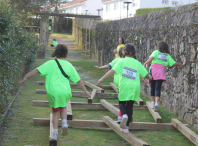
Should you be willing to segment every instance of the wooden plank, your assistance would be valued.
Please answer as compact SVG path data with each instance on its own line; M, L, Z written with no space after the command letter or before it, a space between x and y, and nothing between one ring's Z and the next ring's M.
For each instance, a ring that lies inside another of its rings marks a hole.
M100 87L103 89L113 90L113 88L109 85L101 85ZM97 86L97 85L96 84L96 86Z
M138 130L155 130L166 129L168 130L173 129L177 129L170 123L158 123L140 122L134 122L129 124L129 129ZM85 127L102 128L110 128L101 120L68 120L69 127ZM50 126L50 119L48 118L34 118L33 120L33 124L35 125L44 126ZM59 120L59 126L63 125L62 124L62 120L60 118ZM185 126L188 124L184 124Z
M92 99L88 98L88 103L91 104L93 103L94 98L96 94L96 91L98 90L94 89L93 90L91 94L91 98Z
M102 105L107 109L113 113L117 116L119 115L119 109L114 106L105 100L103 99L100 100L101 105Z
M112 97L117 99L118 98L118 94L116 93L96 93L96 97ZM85 96L83 97L88 96L82 91L72 91L72 96L74 96L78 97L78 96L82 97ZM46 94L46 90L38 89L36 89L36 93L39 94Z
M151 108L151 102L146 102L146 106L147 104L148 109L152 115L154 119L157 123L162 123L162 119L158 112L155 112L154 109Z
M104 116L103 119L104 122L113 130L123 138L131 144L135 146L149 146L149 144L148 144L142 140L133 135L134 134L129 133L127 134L123 133L120 129L120 125L118 124L109 117L108 116Z
M99 103L92 103L92 104L77 102L71 102L72 109L73 108L79 108L94 109L107 109ZM36 106L49 107L49 101L45 101L33 100L33 104L31 105ZM147 106L145 105L141 106L137 105L133 105L133 110L148 110ZM116 107L119 108L119 105L118 104L114 104L112 105Z
M53 131L53 125L52 120L53 118L51 113L50 115L50 137L52 135ZM51 140L49 137L49 146L57 146L57 141L55 140Z
M114 83L110 83L110 86L118 93L119 90L118 89Z
M102 93L104 93L104 89L101 88L86 81L84 81L84 84L90 88L98 90L97 91L97 92Z
M176 129L177 129L183 134L191 141L196 145L198 145L198 135L191 130L178 120L176 119L172 119L171 122Z
M66 106L67 112L67 120L72 120L73 116L72 111L71 104L70 100L69 100Z
M144 105L144 101L139 97L138 101L138 105Z

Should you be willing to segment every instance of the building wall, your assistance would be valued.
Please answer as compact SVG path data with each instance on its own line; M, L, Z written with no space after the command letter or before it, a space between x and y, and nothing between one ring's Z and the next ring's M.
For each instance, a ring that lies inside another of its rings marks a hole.
M98 15L98 13L97 9L102 9L102 5L101 0L89 0L85 1L82 5L82 11L84 14L86 9L87 10L89 11L87 13L91 15ZM102 17L103 16L103 12L101 10L100 12L100 16Z

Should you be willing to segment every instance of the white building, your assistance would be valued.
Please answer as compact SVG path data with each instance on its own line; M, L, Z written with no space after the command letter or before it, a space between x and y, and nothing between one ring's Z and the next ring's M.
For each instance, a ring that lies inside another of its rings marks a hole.
M132 2L128 7L129 8L128 13L128 17L133 17L135 14L137 9L144 8L152 8L169 7L174 7L176 6L189 4L193 3L198 2L198 0L128 0L128 1ZM103 17L104 21L106 19L113 20L125 18L127 17L127 8L127 4L123 4L125 3L123 2L127 0L104 0L102 1L103 5Z
M66 4L59 7L59 10L63 12L61 13L65 13L80 14L96 15L100 15L102 19L103 14L102 11L102 6L103 8L101 1L102 0L74 0L71 2Z

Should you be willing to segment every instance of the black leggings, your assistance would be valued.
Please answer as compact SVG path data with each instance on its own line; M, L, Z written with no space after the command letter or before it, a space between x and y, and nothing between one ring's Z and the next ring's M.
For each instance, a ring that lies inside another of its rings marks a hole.
M134 101L130 100L131 101L119 101L119 107L121 111L122 115L127 114L128 116L128 120L126 126L129 126L129 124L132 118L133 112L133 107Z
M163 80L151 80L150 83L150 90L151 96L160 97L161 93L161 86L163 82Z

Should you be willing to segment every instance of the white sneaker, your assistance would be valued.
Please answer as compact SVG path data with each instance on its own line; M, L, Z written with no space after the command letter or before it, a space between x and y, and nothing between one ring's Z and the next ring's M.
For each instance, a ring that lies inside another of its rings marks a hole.
M120 124L120 128L125 129L126 127L126 122L128 121L128 117L125 113L125 115L123 115L122 120Z
M48 137L52 140L58 141L57 140L58 133L54 133L54 131L50 137Z
M118 116L118 122L120 123L122 120L122 116Z
M121 128L121 131L124 133L129 133L129 129L127 127L124 129Z
M155 107L155 102L151 102L151 108L154 109Z
M68 135L68 127L69 125L65 123L63 123L62 126L62 130L61 135L65 136Z
M155 109L154 110L155 112L159 112L159 104L157 102L155 105Z

